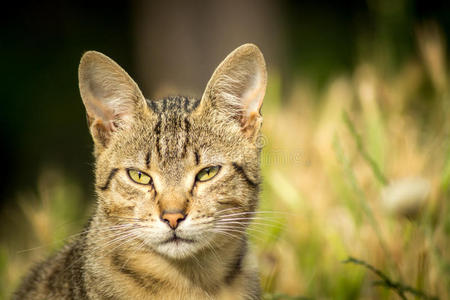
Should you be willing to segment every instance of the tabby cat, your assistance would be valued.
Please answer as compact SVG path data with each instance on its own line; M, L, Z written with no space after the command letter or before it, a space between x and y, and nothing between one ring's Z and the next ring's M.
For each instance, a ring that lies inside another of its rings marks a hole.
M94 141L95 169L97 203L95 211L82 234L56 254L33 269L13 296L16 299L260 299L260 286L257 267L249 249L246 230L257 207L260 181L259 149L257 141L262 120L260 111L266 87L267 74L263 55L254 44L245 44L228 55L213 74L201 99L185 97L170 97L158 100L146 100L137 85L123 69L108 57L98 52L88 51L82 57L79 68L79 84L81 96L87 113L89 128Z

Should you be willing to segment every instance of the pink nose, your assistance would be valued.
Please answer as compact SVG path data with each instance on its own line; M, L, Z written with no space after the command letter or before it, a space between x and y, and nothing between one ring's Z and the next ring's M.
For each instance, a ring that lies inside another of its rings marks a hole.
M161 219L169 225L172 229L176 229L180 222L185 219L185 215L180 212L163 212Z

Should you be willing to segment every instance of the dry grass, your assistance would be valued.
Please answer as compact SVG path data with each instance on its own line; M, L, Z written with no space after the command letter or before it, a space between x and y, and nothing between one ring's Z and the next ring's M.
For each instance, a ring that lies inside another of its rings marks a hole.
M450 180L450 128L449 113L450 99L444 39L436 26L428 25L418 29L418 54L393 74L386 74L368 61L360 63L352 74L336 77L323 89L318 91L309 83L299 78L291 95L284 102L280 100L280 78L272 72L264 109L262 166L264 179L261 210L267 211L266 226L255 226L250 230L260 262L263 287L269 299L395 299L402 296L385 284L372 285L379 279L376 274L358 265L342 263L349 257L354 257L384 274L392 282L423 294L404 293L405 298L417 299L435 296L441 299L450 299L450 208L448 201ZM57 173L46 172L40 182L38 193L20 196L23 212L10 220L26 220L24 225L5 220L2 226L17 226L18 230L27 230L25 234L3 235L0 250L1 296L6 297L17 283L19 277L34 259L55 250L66 236L80 229L84 213L76 183ZM37 245L44 246L30 251L20 252Z
M267 142L262 160L265 180L262 205L265 210L286 211L284 230L277 232L277 237L261 242L261 237L255 239L260 257L265 291L323 299L395 299L399 295L385 286L373 286L376 276L359 267L341 263L349 256L357 257L380 270L391 280L425 294L443 299L450 299L450 208L447 202L449 194L450 134L448 77L446 73L445 48L444 41L436 26L429 25L419 30L418 41L421 56L405 64L397 73L387 75L369 63L361 63L350 76L337 77L322 91L316 91L308 84L300 81L287 103L270 106L270 97L265 112L264 136ZM265 163L277 160L282 163ZM405 293L407 298L415 296Z

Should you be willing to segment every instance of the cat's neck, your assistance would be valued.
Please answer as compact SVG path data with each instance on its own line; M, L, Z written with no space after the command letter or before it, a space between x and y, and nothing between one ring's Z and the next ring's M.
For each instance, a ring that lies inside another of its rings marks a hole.
M231 241L221 247L208 248L184 259L175 259L164 256L149 249L137 251L130 249L122 249L115 252L111 257L112 260L116 265L126 263L125 268L150 276L162 281L183 283L189 284L194 283L206 290L212 290L226 281L232 271L232 267L238 264L243 255L242 252L247 247L244 240L239 241Z

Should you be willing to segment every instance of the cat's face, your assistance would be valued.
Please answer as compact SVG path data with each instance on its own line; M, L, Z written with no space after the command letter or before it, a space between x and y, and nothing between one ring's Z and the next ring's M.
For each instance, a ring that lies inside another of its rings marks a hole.
M256 142L261 121L259 111L266 86L266 73L263 57L254 45L244 45L230 54L218 68L211 79L202 98L198 100L184 97L177 97L158 100L145 100L137 86L121 68L105 56L95 52L88 52L83 56L80 66L80 90L86 109L96 149L96 180L98 197L98 213L108 228L117 228L117 232L123 232L125 240L118 238L122 243L127 241L144 249L151 249L161 254L174 258L188 257L204 249L225 245L228 240L240 239L257 204L259 179L259 149Z

